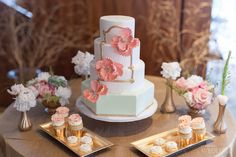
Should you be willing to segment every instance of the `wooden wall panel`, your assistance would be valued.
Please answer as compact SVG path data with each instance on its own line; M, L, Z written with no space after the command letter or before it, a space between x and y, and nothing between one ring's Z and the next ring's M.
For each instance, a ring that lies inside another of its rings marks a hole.
M155 47L151 41L150 43L150 37L147 33L149 26L147 20L150 15L150 8L153 2L159 3L167 0L101 0L64 0L52 1L47 0L37 1L34 2L41 3L46 2L46 5L42 5L42 7L46 7L50 11L51 8L59 4L68 6L61 10L57 18L69 28L69 26L72 30L74 26L80 26L81 22L81 17L78 17L76 12L80 11L81 9L85 9L86 13L82 15L86 18L86 26L93 35L93 37L85 41L90 43L91 47L86 47L81 46L70 48L68 52L61 53L63 60L63 65L68 68L64 70L61 69L62 63L61 58L58 62L55 67L57 72L65 75L69 77L74 75L73 66L70 62L71 58L76 52L77 49L85 50L93 52L93 39L98 36L99 24L99 18L104 15L118 14L123 15L133 16L136 20L136 37L140 38L141 44L141 59L143 59L146 64L146 74L159 75L160 69L160 61L171 61L169 56L164 56L166 55L156 50L156 58L153 58L153 47ZM191 2L197 6L199 4L198 1L192 0L169 0L173 5L177 14L177 20L179 23L179 29L184 29L188 26L185 25L183 9L188 6ZM26 8L28 3L29 9L30 7L29 3L31 0L19 0L19 3L29 2L24 5ZM74 5L70 5L77 2L81 2L84 3L84 8L79 8L82 6ZM191 41L187 36L183 36L186 46ZM210 16L210 8L205 11L208 12L209 17L205 17L209 20ZM199 29L201 29L201 24L206 21L199 22ZM176 56L175 60L180 60L180 56ZM69 18L67 14L71 14L75 14ZM211 0L205 0L205 2L211 2ZM76 34L75 35L79 36L83 34ZM158 64L156 60L159 60ZM195 18L197 19L197 14ZM158 12L158 10L155 11ZM165 17L162 18L165 19Z

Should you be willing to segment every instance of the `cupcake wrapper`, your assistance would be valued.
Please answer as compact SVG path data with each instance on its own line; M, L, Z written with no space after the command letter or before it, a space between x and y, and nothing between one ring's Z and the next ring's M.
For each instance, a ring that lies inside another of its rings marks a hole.
M204 135L205 135L206 131L206 128L202 128L204 129L193 129L193 131L195 134Z
M64 129L65 127L65 125L61 125L63 126L53 126L54 129Z
M82 129L83 128L83 124L76 126L69 125L71 126L69 126L71 130L77 131Z
M60 138L64 138L65 130L65 125L61 126L58 126L60 127L56 126L54 127L55 135Z

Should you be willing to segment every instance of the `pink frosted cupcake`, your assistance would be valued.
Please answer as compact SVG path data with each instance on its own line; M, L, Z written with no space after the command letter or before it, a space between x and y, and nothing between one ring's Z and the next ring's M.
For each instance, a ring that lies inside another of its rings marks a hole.
M201 117L196 117L198 118L195 118L191 121L191 125L193 132L194 139L197 141L199 141L203 140L206 133L206 128L204 119Z
M192 137L192 129L188 123L182 123L178 125L178 129L180 141L180 145L184 147L190 144L190 141Z
M64 117L61 115L56 113L51 116L52 125L55 131L55 135L60 138L63 138L64 137L65 123Z
M182 115L184 116L180 116L178 119L179 124L184 123L188 124L189 126L191 124L191 120L192 120L191 116L187 115Z
M71 133L75 136L80 137L81 135L81 131L83 127L83 124L82 119L79 114L73 114L69 116L68 121L69 126Z
M58 107L56 110L56 113L63 115L64 119L65 118L69 116L69 108L68 107L60 106L62 107Z

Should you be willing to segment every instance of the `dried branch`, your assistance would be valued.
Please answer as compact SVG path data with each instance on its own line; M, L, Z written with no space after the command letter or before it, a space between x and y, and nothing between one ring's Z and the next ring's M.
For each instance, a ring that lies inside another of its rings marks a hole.
M211 32L209 30L210 23L209 14L203 11L210 7L210 3L206 2L202 2L197 6L193 3L188 3L188 5L183 11L185 16L184 21L184 26L187 26L187 29L180 30L180 19L183 17L179 17L178 13L174 4L172 0L159 0L161 1L152 0L150 4L149 15L147 25L147 31L149 36L152 43L152 54L155 59L158 68L163 61L179 61L183 69L184 69L183 74L186 75L190 73L195 73L199 71L199 67L205 67L207 61L213 58L215 59L219 59L219 56L213 55L209 52L208 44ZM199 25L203 20L207 21L203 25L199 26ZM186 37L188 40L186 43Z
M0 13L0 27L4 33L0 34L0 56L7 58L12 65L19 69L20 72L26 68L34 69L52 65L57 61L61 53L67 48L90 49L93 45L93 38L94 34L88 26L88 19L83 15L88 15L87 8L87 4L85 0L82 0L71 3L62 3L64 4L57 3L49 9L45 7L44 1L33 1L32 7L32 11L33 17L30 19L20 15L14 10L9 8L6 9ZM74 17L79 17L79 26L73 26L67 27L64 21L58 18L60 12L69 6L76 6L78 9L78 11L71 10L65 13L67 19L71 19Z

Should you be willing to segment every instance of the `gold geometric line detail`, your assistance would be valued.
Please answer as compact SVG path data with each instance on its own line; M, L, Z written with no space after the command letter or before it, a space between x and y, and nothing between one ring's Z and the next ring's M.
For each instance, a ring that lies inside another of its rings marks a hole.
M135 82L134 78L134 74L133 59L133 54L131 54L130 59L130 66L128 67L131 71L131 78L127 80L120 80L106 81L107 82L122 82L120 83L126 82L133 83ZM115 26L111 26L109 29L105 30L107 31L103 30L104 39L105 40L101 41L100 46L100 56L102 60L103 58L103 45L105 44L106 40L106 34L110 32L113 28L122 28L124 27L113 25ZM99 81L103 81L104 80L98 79Z
M100 44L100 58L103 59L103 46L105 42L103 41L101 41Z
M112 26L108 29L105 31L103 29L104 40L106 43L106 34L110 32L113 28L121 28L122 29L124 27L113 25L115 26Z
M134 79L130 79L126 80L118 80L106 81L104 82L115 82L126 83L124 82L133 83L134 81ZM99 79L99 81L105 81L103 80Z

